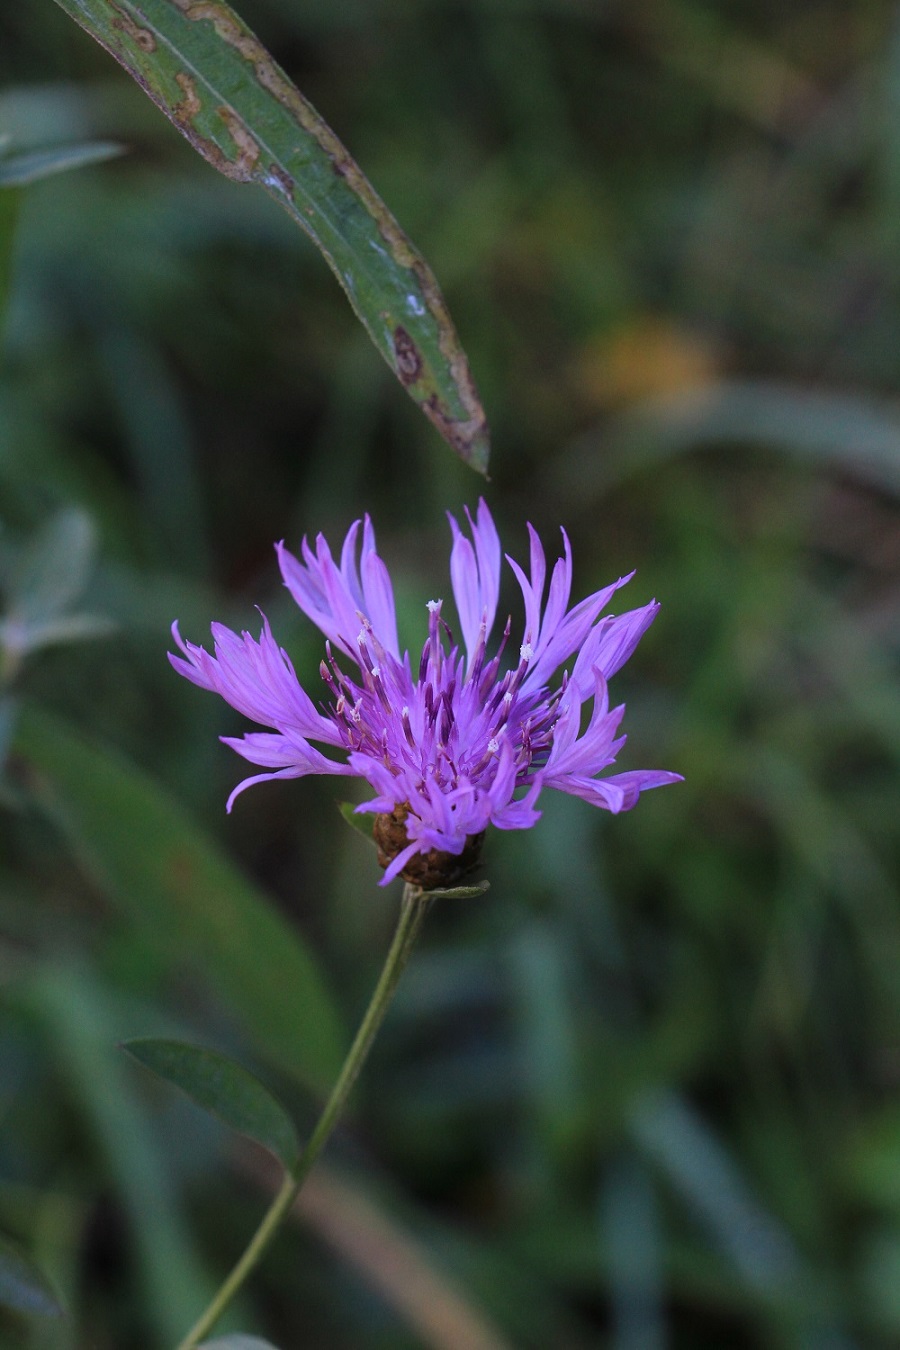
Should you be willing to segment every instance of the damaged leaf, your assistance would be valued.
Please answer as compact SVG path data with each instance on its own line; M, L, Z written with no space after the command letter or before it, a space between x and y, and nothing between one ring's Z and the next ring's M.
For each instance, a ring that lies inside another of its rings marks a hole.
M373 341L408 392L463 460L485 473L489 451L485 416L463 351L435 277L346 149L234 11L220 0L56 0L65 11L116 58L206 160L232 180L260 185L284 207L321 250Z

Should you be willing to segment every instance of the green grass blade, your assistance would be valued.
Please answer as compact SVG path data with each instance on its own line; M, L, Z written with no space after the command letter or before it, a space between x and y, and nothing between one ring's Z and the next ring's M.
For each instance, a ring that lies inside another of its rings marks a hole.
M61 7L116 58L207 161L232 180L259 184L284 206L322 252L372 339L405 388L463 460L484 473L489 451L485 417L465 357L435 278L343 145L229 6L213 0L60 0Z
M106 893L172 963L195 964L272 1059L317 1090L326 1090L341 1060L337 1013L310 950L256 889L187 816L183 807L136 767L110 749L94 744L57 719L31 708L22 713L14 748L28 763L31 790L62 827L78 853Z
M22 187L59 173L103 162L124 153L124 147L116 143L99 141L53 147L45 150L22 152L0 159L0 188Z
M214 1287L188 1231L175 1180L149 1118L145 1113L115 1046L119 1031L116 1008L91 975L76 965L47 965L34 979L19 987L19 995L39 1016L49 1035L55 1067L68 1081L69 1090L104 1156L109 1178L114 1183L129 1222L144 1312L155 1333L148 1345L172 1345L211 1294Z

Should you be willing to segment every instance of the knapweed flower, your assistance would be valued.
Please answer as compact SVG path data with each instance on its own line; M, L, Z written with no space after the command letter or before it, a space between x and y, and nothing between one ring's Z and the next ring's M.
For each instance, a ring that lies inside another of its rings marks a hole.
M626 662L658 611L656 601L614 617L600 615L627 576L568 608L572 575L571 544L562 531L564 555L554 565L545 602L546 563L542 545L530 524L530 575L506 555L525 599L524 636L512 661L503 661L512 627L507 619L497 651L489 652L500 588L500 540L486 504L481 500L475 521L466 511L471 540L452 516L451 582L462 641L457 643L443 613L443 600L428 600L428 635L417 664L399 648L392 584L368 517L351 525L337 563L321 534L313 550L304 538L300 559L278 544L281 574L296 603L326 636L322 697L317 702L301 687L289 657L278 645L264 616L259 640L213 623L214 655L172 633L183 655L169 657L176 670L194 683L217 693L256 724L275 729L222 740L266 772L244 779L228 799L228 811L240 791L263 780L321 773L363 777L376 794L356 810L375 814L374 832L386 883L398 875L425 889L448 885L474 863L487 825L505 829L528 829L540 818L537 802L543 788L555 788L615 813L632 808L643 790L679 781L681 775L659 770L635 770L604 776L627 738L617 735L625 706L610 708L606 682ZM551 687L553 675L565 665L561 678Z

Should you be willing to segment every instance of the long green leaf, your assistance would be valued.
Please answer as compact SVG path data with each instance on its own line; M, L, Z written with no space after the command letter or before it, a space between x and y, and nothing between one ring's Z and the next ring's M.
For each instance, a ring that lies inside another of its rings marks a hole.
M406 389L459 455L477 470L486 471L489 450L485 417L468 366L435 277L339 140L232 9L220 0L56 0L65 11L117 59L204 158L233 181L257 183L285 207L323 253L373 341Z
M154 1344L173 1345L215 1288L189 1233L175 1180L148 1114L144 1111L114 1044L121 1032L117 1009L92 976L75 965L53 962L16 986L16 996L37 1014L49 1033L55 1065L97 1142L129 1222L137 1268L148 1317L155 1331Z
M165 791L114 751L98 746L50 715L28 707L17 726L15 748L31 768L31 789L57 820L108 896L143 930L150 941L174 962L194 965L224 997L270 1056L317 1090L327 1088L340 1062L340 1036L335 1008L311 954L298 935Z
M43 1274L12 1244L5 1239L0 1238L0 1306L30 1316L53 1317L63 1316L63 1311L55 1294Z
M299 1150L299 1141L294 1124L286 1110L257 1077L234 1061L217 1052L171 1039L143 1038L124 1042L122 1048L142 1065L182 1091L196 1104L233 1129L253 1139L271 1152L288 1170L295 1163Z

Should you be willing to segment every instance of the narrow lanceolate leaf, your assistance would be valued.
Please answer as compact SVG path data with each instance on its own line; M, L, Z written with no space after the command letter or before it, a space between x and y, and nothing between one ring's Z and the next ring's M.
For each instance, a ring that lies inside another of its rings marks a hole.
M15 1246L0 1237L0 1306L25 1315L47 1317L63 1317L63 1309L45 1277Z
M433 889L425 893L433 899L465 899L476 898L484 894L491 887L488 881L475 884Z
M485 472L489 453L486 420L463 352L435 278L342 144L231 8L218 0L57 0L61 7L123 65L203 157L230 179L262 185L287 210L321 250L373 340L406 389L461 457L475 468Z
M294 1124L286 1110L257 1077L234 1061L217 1052L171 1039L143 1038L123 1042L123 1048L141 1064L185 1093L191 1100L234 1130L251 1138L271 1152L288 1169L293 1167L299 1152L299 1141Z

